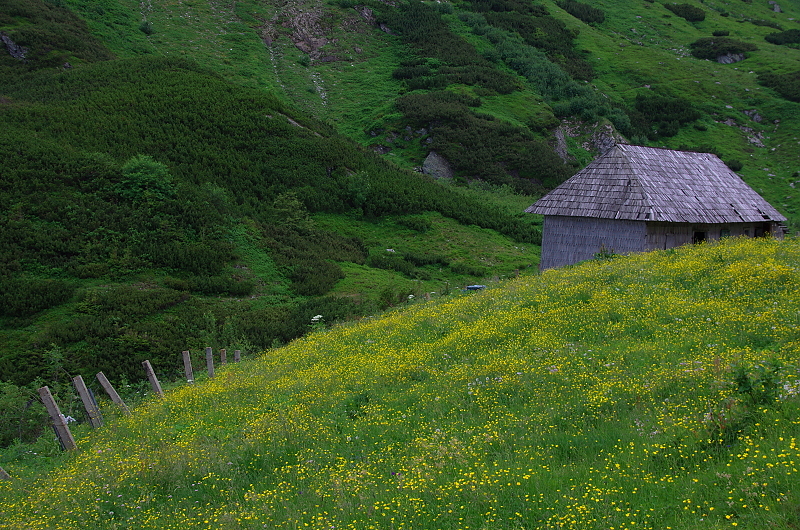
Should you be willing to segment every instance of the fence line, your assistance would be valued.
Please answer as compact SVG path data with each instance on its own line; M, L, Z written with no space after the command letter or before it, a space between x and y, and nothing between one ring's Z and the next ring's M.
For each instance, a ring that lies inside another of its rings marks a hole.
M78 447L69 429L66 417L61 412L49 388L45 386L38 389L41 398L53 423L53 426L60 444L64 450L72 450ZM102 415L92 392L86 385L80 374L72 379L76 390L80 397L85 409L92 428L98 428L103 425ZM114 403L118 405L124 414L131 414L130 410L106 377L103 372L98 372L96 376L99 382ZM149 360L144 360L142 364L155 394L163 399L164 394L160 384ZM194 380L190 351L182 351L183 361L187 382L191 384ZM211 347L207 347L205 351L209 379L214 377L214 366L213 351ZM227 349L220 349L220 364L227 364ZM11 480L10 475L0 467L0 480ZM233 362L237 363L241 361L241 350L235 350Z

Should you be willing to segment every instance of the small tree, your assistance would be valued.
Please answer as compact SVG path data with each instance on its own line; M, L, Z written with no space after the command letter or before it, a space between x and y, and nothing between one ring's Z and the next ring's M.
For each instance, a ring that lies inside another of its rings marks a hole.
M134 201L153 199L161 200L175 196L175 189L167 166L146 155L136 155L127 161L122 168L122 178L117 188L117 192L121 197Z

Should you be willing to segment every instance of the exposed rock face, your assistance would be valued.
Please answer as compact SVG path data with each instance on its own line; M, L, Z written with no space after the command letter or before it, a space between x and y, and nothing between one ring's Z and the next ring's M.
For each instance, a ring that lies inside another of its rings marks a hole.
M556 154L566 163L569 162L569 156L568 154L565 136L564 125L558 127L555 131L556 144L555 149Z
M376 18L373 12L369 7L365 6L355 6L354 9L371 25L376 25Z
M454 173L448 161L443 157L434 151L431 151L424 161L422 168L423 173L438 179L453 179Z
M772 6L773 11L776 13L782 13L782 10L780 6L773 0L768 1L768 5Z
M731 53L723 55L717 57L717 62L723 64L732 64L741 61L745 59L745 55L742 53L736 54Z
M24 61L26 60L25 56L28 51L25 47L18 45L9 37L4 33L0 31L0 39L4 44L8 52L13 58Z
M594 147L598 151L600 155L604 154L616 145L620 140L614 128L609 123L604 126L599 127L592 133L591 141Z
M742 112L749 117L754 121L758 123L760 123L763 119L761 115L757 112L758 111L754 109L752 110L746 110Z

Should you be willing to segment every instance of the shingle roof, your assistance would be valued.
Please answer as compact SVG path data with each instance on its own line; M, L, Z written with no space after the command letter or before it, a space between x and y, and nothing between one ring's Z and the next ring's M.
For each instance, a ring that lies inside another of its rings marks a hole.
M713 154L691 152L618 144L530 207L525 212L536 214L634 220L697 223L732 223L741 222L786 221L783 216Z

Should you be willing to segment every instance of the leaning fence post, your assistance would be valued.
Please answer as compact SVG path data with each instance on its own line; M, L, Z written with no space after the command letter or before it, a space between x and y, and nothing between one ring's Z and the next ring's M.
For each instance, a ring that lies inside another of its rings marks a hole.
M234 362L238 363L241 359L241 350L235 350L234 353Z
M0 480L11 480L11 476L1 467L0 468Z
M126 414L130 414L130 410L113 387L103 372L98 372L96 376L101 385L110 397L114 403L116 403L122 410Z
M53 422L56 433L61 443L65 450L69 450L76 449L77 446L67 424L66 419L61 412L50 391L49 387L45 386L38 389L41 398Z
M80 397L88 416L92 428L99 428L102 424L102 417L96 403L85 384L81 375L79 375L73 378L73 383Z
M225 349L221 349L220 352L220 361L222 365L227 364L227 350Z
M193 374L193 370L191 361L190 352L188 351L184 351L182 352L186 378L189 383L193 383L194 381Z
M209 379L214 377L214 369L213 352L211 347L206 347L205 351L206 355L206 360L208 375Z
M144 360L142 364L153 389L154 393L158 395L159 397L163 397L164 395L159 382L149 360Z

